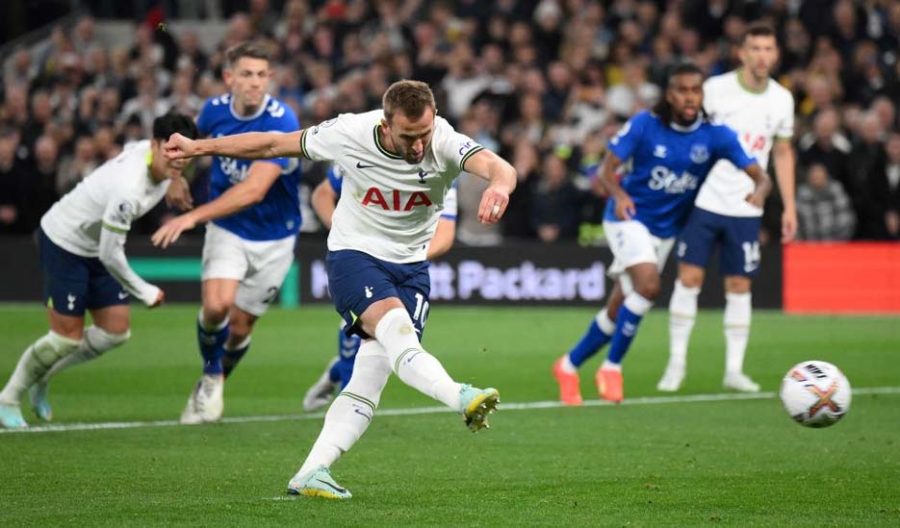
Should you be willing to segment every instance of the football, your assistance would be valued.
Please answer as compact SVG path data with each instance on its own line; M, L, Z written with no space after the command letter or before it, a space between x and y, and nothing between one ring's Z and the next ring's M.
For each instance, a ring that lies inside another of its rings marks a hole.
M816 428L827 427L837 422L848 412L851 402L851 389L848 379L835 365L822 361L811 360L800 363L792 367L785 376L780 386L780 397L784 407L791 418L804 426Z

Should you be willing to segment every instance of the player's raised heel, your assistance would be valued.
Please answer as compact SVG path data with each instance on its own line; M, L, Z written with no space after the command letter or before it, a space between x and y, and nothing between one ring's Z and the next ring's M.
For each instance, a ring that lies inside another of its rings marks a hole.
M490 427L487 420L488 416L496 410L497 406L500 402L499 392L495 388L478 389L467 384L463 384L460 389L460 401L461 411L465 423L472 432L476 432L482 429Z
M0 424L3 428L10 429L20 429L27 428L28 426L23 417L19 405L7 404L0 403Z
M622 372L615 369L601 368L597 371L595 380L597 385L599 395L601 399L617 403L621 403L624 395L623 384L623 379Z
M224 378L221 374L217 375L204 374L189 397L187 404L180 418L180 423L190 425L217 421L221 418L224 407L223 395L224 387Z
M723 382L723 388L742 392L754 393L760 391L760 386L745 374L741 373L730 373L725 375Z
M287 493L294 495L303 495L313 497L319 497L336 500L344 500L352 498L350 491L340 486L333 478L330 473L329 469L324 466L320 466L306 475L297 474L288 483Z
M29 396L34 414L41 420L50 422L52 419L52 408L48 399L48 384L43 381L37 381L29 390Z
M580 390L580 379L577 372L573 373L567 372L562 368L564 358L560 358L553 364L553 373L559 385L560 391L560 399L563 404L570 406L577 406L582 405L583 399Z

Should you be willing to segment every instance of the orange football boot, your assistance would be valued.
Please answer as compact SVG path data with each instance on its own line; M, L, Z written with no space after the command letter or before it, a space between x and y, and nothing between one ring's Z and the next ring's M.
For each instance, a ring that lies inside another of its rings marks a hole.
M596 374L596 382L599 394L601 399L620 404L623 399L623 378L621 370L599 368Z
M578 373L569 373L564 371L562 367L563 358L559 358L553 365L553 373L559 385L560 391L560 399L563 404L570 406L577 406L582 405L583 401L580 390L580 379Z

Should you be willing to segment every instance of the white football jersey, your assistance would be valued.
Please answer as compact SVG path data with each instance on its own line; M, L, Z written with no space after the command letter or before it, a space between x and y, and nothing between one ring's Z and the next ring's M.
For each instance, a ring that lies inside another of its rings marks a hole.
M704 84L704 107L713 120L727 125L735 130L745 150L758 161L761 167L766 168L775 139L789 139L793 136L794 120L794 102L792 94L774 80L770 79L765 90L759 93L752 92L743 86L736 70L707 80ZM696 206L721 215L744 217L762 216L762 210L747 203L745 197L754 191L754 184L751 178L727 160L721 160L714 166L700 190L695 202Z
M470 138L455 131L445 119L436 116L431 143L421 163L412 165L399 156L386 150L381 143L378 129L383 116L382 109L359 114L344 114L305 130L301 137L301 149L304 157L316 161L327 161L337 163L343 169L343 183L328 239L328 248L332 251L348 249L361 251L388 262L403 263L425 261L428 244L435 232L438 218L444 208L445 196L467 160L484 148Z
M149 168L151 148L149 139L127 145L122 153L102 165L89 175L72 190L53 205L41 219L41 228L54 243L69 252L83 257L98 257L101 228L105 225L110 230L125 234L130 228L132 222L148 212L165 196L170 183L168 178L158 184L151 179Z

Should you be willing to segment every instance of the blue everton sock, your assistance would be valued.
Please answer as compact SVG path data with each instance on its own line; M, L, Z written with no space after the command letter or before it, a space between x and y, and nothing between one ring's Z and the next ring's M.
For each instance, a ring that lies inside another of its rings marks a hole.
M355 361L356 355L361 345L361 337L355 334L351 335L346 335L342 328L338 333L338 360L332 367L329 373L331 381L340 383L342 390L349 382Z
M198 319L197 328L198 345L204 361L203 374L223 374L222 358L225 353L224 346L229 334L228 318L214 328L206 328Z
M221 361L223 369L223 373L226 378L228 377L247 352L249 350L250 342L250 337L248 336L243 342L239 344L237 348L233 349L224 348L224 355Z
M638 327L643 317L652 306L653 302L634 292L627 295L623 304L618 311L615 330L612 337L609 351L606 360L616 365L621 364L637 332Z
M604 307L591 322L587 330L578 343L573 347L569 353L569 360L575 367L579 367L587 360L594 355L605 345L610 341L611 335L615 329L615 324L608 317L606 307Z

